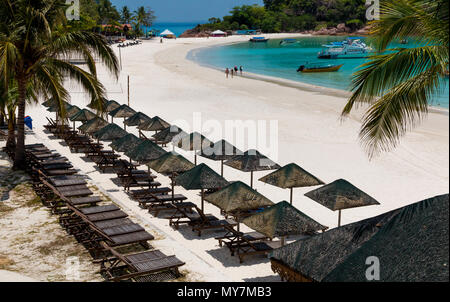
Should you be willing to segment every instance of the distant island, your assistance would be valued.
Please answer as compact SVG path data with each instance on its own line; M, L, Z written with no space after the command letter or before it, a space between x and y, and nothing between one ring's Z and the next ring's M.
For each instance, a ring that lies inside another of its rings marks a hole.
M365 13L366 9L364 0L264 0L264 6L256 5L246 5L234 7L229 15L219 18L214 17L210 18L206 24L199 24L194 28L186 31L179 37L204 37L209 36L211 32L218 30L224 31L228 34L253 30L264 33L278 33L282 32L291 33L297 32L304 33L330 35L334 35L354 33L363 34L367 33Z

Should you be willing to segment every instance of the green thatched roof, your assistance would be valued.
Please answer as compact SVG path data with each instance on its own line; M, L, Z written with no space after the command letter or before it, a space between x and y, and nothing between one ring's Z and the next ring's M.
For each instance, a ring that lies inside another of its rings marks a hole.
M85 122L90 120L96 117L97 115L91 111L87 109L82 109L77 113L73 115L69 118L72 121L78 121Z
M243 152L235 147L225 140L221 140L217 142L213 144L213 146L205 148L199 151L197 154L203 157L213 160L228 160L238 155L243 155Z
M125 130L116 124L112 123L107 125L99 130L93 134L94 137L101 140L114 140L122 137L128 134Z
M147 166L159 173L166 174L177 173L181 173L191 169L195 167L194 164L182 156L174 152L168 152L157 159L147 162Z
M205 198L205 200L215 205L221 209L228 213L241 212L252 210L256 210L262 207L269 206L273 205L273 202L247 185L240 181L236 181L216 192L208 195Z
M188 190L205 189L215 189L223 187L229 184L227 181L204 163L203 163L191 169L180 175L176 179L176 183L184 188Z
M340 179L331 183L309 192L304 195L308 197L328 208L334 211L350 208L373 205L379 205L379 202L347 181L342 179Z
M163 130L171 126L170 125L170 124L165 121L158 116L155 116L150 120L139 125L138 129L142 130L143 131L156 131Z
M306 187L320 185L325 183L316 177L303 169L294 163L291 163L259 179L260 181L282 188L287 188Z
M380 261L380 281L448 281L449 272L448 268L449 254L449 210L448 205L450 197L446 194L429 199L367 219L343 226L285 246L273 251L269 257L279 261L304 277L317 281L366 281L365 272L368 267L365 263L368 256L378 256Z
M124 152L128 150L130 150L134 148L138 145L144 141L133 134L128 134L120 138L113 140L113 141L109 146L114 150L118 152Z
M242 220L242 223L255 230L271 238L292 235L313 234L318 231L327 229L327 227L320 224L285 201L283 201L265 209L261 212L253 215Z
M124 124L128 126L137 126L142 124L151 120L152 119L145 114L141 112L138 112L136 113L124 121Z
M149 140L145 140L133 148L126 151L125 154L126 155L132 159L139 162L145 163L158 158L164 154L166 153L166 151L156 144Z
M56 104L55 100L51 98L41 104L45 107L49 107L55 104Z
M245 172L256 171L271 170L280 168L280 166L265 156L260 153L256 150L248 150L242 155L238 155L231 159L225 162L224 164L231 167Z
M53 104L47 108L47 111L52 112L60 112L63 108L67 115L67 111L72 108L72 105L66 102L64 102L63 101L61 109L60 106L57 104Z
M110 114L109 115L116 118L127 118L132 116L137 112L131 108L127 105L124 104L108 113Z
M380 281L387 282L426 282L449 281L449 195L447 194L425 200L405 207L370 239L326 276L322 281L333 282L362 282L366 281L365 272L367 268L366 259L371 256L377 256L380 262Z
M82 110L78 107L79 106L73 105L68 109L66 111L66 116L69 117L70 117L74 115L80 111Z
M212 146L213 144L211 141L201 134L197 132L194 132L190 134L182 137L181 136L178 142L177 147L187 151L194 151L198 150L205 149Z
M108 100L104 98L103 97L100 101L94 100L93 100L86 106L89 108L95 110L104 111L108 103Z
M171 125L171 126L151 136L157 141L166 144L171 142L174 143L178 142L180 138L187 135L187 133L177 126L173 125Z
M111 100L107 102L106 105L104 109L104 111L109 113L110 112L120 107L120 104L114 100Z
M93 133L101 129L107 125L108 125L108 122L103 119L99 117L96 117L86 122L82 125L78 127L79 130L85 133Z

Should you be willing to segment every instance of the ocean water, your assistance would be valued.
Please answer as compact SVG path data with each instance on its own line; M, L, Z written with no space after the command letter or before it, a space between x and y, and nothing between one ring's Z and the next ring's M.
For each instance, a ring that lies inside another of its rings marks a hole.
M346 37L325 37L308 37L298 38L299 43L287 46L282 46L278 43L282 40L270 40L266 43L257 43L245 42L228 45L197 49L192 51L188 55L188 59L194 60L203 65L223 69L242 65L245 71L253 73L271 76L332 88L344 90L350 90L352 75L367 59L362 58L352 59L341 59L333 60L317 59L317 53L322 49L322 45L334 41L342 41ZM344 64L338 72L318 73L302 73L296 71L299 66L306 63L327 63ZM443 79L439 91L430 101L433 106L449 108L449 77ZM415 43L411 42L401 47L413 47ZM391 45L394 47L400 45Z
M187 30L195 27L199 24L203 23L205 22L198 22L178 23L166 23L162 22L160 23L156 22L148 29L153 29L158 30L162 32L167 29L168 29L174 33L177 37ZM144 31L145 33L145 28Z

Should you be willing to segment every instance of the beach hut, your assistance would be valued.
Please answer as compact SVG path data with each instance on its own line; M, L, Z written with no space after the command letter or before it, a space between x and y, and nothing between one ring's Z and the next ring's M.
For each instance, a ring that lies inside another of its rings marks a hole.
M91 134L98 131L107 125L109 123L100 117L97 116L92 119L84 123L80 126L78 128L82 133Z
M213 31L210 35L212 37L226 37L227 34L224 32L220 30L215 30L217 31Z
M166 151L156 144L149 140L143 140L142 142L133 148L125 151L125 155L131 159L136 161L140 163L146 163L150 161L158 158L166 153Z
M180 185L187 190L201 190L201 210L204 211L204 190L211 189L219 189L229 184L225 179L205 164L203 163L195 167L178 176L175 181L179 185Z
M223 168L225 160L229 160L238 155L243 155L243 152L235 147L225 140L221 140L217 142L212 146L203 149L196 154L206 158L216 161L221 161L221 176L223 176Z
M168 127L163 130L152 135L152 138L154 138L156 142L165 145L171 142L175 145L180 139L188 134L182 130L182 129L175 125L170 125L172 126Z
M341 226L341 211L344 209L374 205L379 205L379 202L344 179L339 179L335 181L305 194L308 197L333 211L338 211L338 226Z
M160 34L161 37L170 39L175 38L176 38L175 34L169 30L167 29L165 30L161 33Z
M171 180L172 199L174 198L174 194L175 178L177 174L185 172L195 167L193 163L192 163L182 156L174 152L169 152L156 159L148 162L147 166L155 171L155 172L170 176Z
M449 247L448 235L449 225L448 206L450 197L446 194L429 199L367 219L330 230L324 233L300 240L273 251L269 254L272 270L280 276L282 280L297 282L347 281L358 282L368 281L364 275L367 269L366 260L370 256L377 255L383 268L380 272L380 281L448 281L449 269L444 263L448 263Z
M218 207L227 215L232 215L237 222L239 223L240 219L247 216L254 211L273 205L274 203L264 196L241 181L236 181L224 187L218 191L208 195L203 199ZM238 225L238 231L239 229L239 224Z
M316 177L303 169L294 163L291 163L259 179L261 181L284 189L289 188L290 190L290 203L292 206L293 196L293 188L315 186L325 184L321 180Z
M242 220L244 224L258 232L263 234L270 238L278 237L282 239L281 242L282 247L284 244L285 237L291 235L311 235L315 234L319 231L325 231L328 227L324 226L289 204L288 202L282 201Z
M197 151L211 147L213 144L211 141L201 134L197 132L192 132L191 134L181 137L178 142L177 146L182 149L188 151L194 151L194 164L197 165Z
M118 118L124 118L124 122L126 120L125 119L130 117L137 113L136 112L136 111L131 108L127 105L124 104L110 112L109 113L110 116ZM124 128L126 131L126 124L124 123Z
M135 148L138 145L143 142L142 140L137 137L133 134L128 134L120 138L113 140L113 141L109 146L115 151L120 152L124 152L131 149Z
M281 168L280 166L256 150L247 150L243 155L238 155L227 161L223 164L242 171L251 173L250 187L253 187L253 171L259 171L272 170Z
M102 128L94 133L93 136L99 140L111 141L122 137L128 134L126 131L116 124L112 123L111 123Z

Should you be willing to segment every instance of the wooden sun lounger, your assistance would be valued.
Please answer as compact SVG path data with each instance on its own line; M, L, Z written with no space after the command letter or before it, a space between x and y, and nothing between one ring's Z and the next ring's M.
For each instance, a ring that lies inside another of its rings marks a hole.
M272 251L273 250L281 247L281 241L264 241L252 242L244 239L245 243L244 243L238 245L237 253L241 264L243 261L244 257L252 255L264 255Z
M128 194L130 194L133 199L135 199L144 198L150 194L156 194L158 195L167 194L171 192L171 189L167 187L156 187L158 188L154 188L135 190L129 191Z
M222 236L214 238L218 241L220 246L226 245L230 250L232 257L237 249L238 249L240 244L244 244L247 242L253 242L269 240L270 238L265 235L255 231L254 232L244 233L238 231L233 228L227 228L227 233Z

